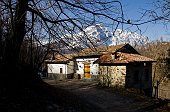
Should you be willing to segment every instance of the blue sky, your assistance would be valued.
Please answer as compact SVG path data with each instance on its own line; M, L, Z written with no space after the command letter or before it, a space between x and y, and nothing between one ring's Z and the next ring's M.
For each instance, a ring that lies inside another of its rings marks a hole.
M142 14L140 13L144 12L144 9L154 9L153 2L156 0L120 0L123 6L123 7L125 18L132 20L136 20L140 18ZM151 40L155 40L161 38L159 37L163 37L164 40L170 40L170 23L166 26L161 23L162 22L159 22L155 23L150 23L139 26L139 27L142 31L143 35L148 37Z

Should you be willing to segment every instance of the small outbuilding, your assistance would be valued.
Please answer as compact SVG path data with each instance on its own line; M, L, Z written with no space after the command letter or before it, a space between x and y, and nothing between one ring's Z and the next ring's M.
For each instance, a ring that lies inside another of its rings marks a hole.
M154 61L153 59L143 56L142 56L129 45L125 45L123 49L120 49L114 52L111 52L103 55L97 60L94 62L99 64L99 78L100 84L104 85L105 86L113 86L131 88L136 88L142 90L144 90L145 93L150 96L152 93L152 64Z
M74 73L74 62L73 62L71 54L63 55L61 54L57 54L53 60L46 60L46 62L45 60L47 67L48 78L58 80L62 80L72 78L72 77Z

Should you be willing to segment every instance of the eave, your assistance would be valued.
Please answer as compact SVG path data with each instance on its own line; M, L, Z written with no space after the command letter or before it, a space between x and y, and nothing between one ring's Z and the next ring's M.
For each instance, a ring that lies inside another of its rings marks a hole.
M52 60L48 60L44 62L47 64L66 64L70 62L69 60L65 61L60 61Z

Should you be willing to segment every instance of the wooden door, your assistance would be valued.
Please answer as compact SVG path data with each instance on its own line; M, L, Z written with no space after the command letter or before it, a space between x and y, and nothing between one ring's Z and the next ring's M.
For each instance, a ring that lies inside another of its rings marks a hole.
M90 71L90 65L91 64L88 63L84 64L84 77L87 79L91 78Z

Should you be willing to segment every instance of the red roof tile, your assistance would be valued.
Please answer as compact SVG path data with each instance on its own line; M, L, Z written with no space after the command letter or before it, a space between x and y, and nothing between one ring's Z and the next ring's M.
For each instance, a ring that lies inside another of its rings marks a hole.
M150 58L143 56L142 56L138 54L132 54L119 52L115 55L117 55L117 57L115 60L114 57L115 54L110 53L103 55L97 60L96 59L95 63L105 64L109 63L108 64L124 63L137 62L153 62L154 60Z
M128 61L129 62L134 62L134 61L138 62L142 62L145 61L143 62L150 61L155 61L152 59L141 55L135 54L122 53L118 53L118 56L122 57Z
M117 50L121 48L127 44L120 44L122 45L110 46L101 46L94 48L86 48L80 51L77 55L78 56L84 56L89 55L87 56L92 55L98 55L105 54L109 52L109 53L113 53Z
M55 55L55 60L46 60L46 62L53 63L66 63L70 60L72 60L72 57L75 55L73 54L59 54Z
M99 55L100 57L99 59L94 62L97 63L118 63L116 64L120 63L124 63L137 62L153 62L154 60L150 58L148 58L144 56L142 56L138 54L133 54L118 52L118 50L122 48L126 45L128 44L121 44L123 45L111 46L102 46L94 48L87 48L80 51L79 53L75 54L59 54L55 55L55 60L46 60L46 62L62 63L66 63L73 59L73 57L86 56L91 57L89 56ZM116 52L117 57L115 60L114 58Z

